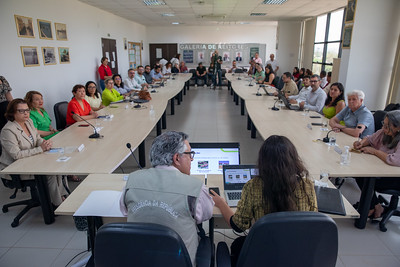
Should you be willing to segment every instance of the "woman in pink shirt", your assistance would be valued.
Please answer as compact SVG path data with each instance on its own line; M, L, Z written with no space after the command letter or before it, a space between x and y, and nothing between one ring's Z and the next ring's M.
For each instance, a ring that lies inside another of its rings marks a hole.
M356 141L353 145L355 149L359 149L361 152L374 155L386 163L393 166L400 166L400 110L395 110L387 113L382 123L382 128L373 134L364 138L360 141ZM375 185L375 190L382 190L391 189L400 190L400 182L399 178L377 178ZM381 217L385 209L380 205L375 193L371 202L369 216L376 218ZM363 185L364 178L357 178L356 181L361 189Z

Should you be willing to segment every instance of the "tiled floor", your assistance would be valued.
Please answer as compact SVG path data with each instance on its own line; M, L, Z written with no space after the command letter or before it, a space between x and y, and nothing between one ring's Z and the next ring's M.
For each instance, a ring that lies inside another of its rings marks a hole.
M67 216L58 216L55 223L48 225L44 225L40 209L36 208L30 211L17 228L11 228L10 224L20 208L12 208L8 213L0 215L0 267L38 266L65 266L75 255L86 250L86 233L76 231L72 218ZM250 133L246 128L247 123L246 116L240 116L240 108L233 103L231 95L226 91L226 87L216 91L200 87L196 88L191 87L180 106L176 106L175 116L167 115L167 129L183 131L189 134L189 139L194 142L209 141L239 141L241 145L241 160L243 164L254 164L257 157L258 150L263 141L258 135L257 139L250 139ZM388 232L383 233L378 230L378 226L368 223L366 229L361 230L354 228L352 219L336 219L339 231L339 254L337 266L357 267L380 266L400 266L400 219L394 217L388 224ZM359 190L352 179L347 179L342 189L343 194L353 203L359 198ZM229 237L225 237L219 233L215 233L215 242L224 241L230 244L235 236L231 230L217 230ZM136 169L134 161L130 158L116 171L127 173ZM0 185L0 205L10 202L9 197L12 192ZM156 134L154 130L146 140L146 150L148 151ZM68 266L70 266L89 254L84 253L74 259ZM25 194L19 193L17 198L23 198ZM70 183L73 188L77 183ZM171 114L168 109L166 114Z

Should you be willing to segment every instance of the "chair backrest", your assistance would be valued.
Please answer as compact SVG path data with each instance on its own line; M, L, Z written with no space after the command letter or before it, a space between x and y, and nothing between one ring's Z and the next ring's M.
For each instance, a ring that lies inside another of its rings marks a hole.
M270 266L304 266L311 267L315 266L334 267L337 259L338 245L338 234L335 222L328 216L324 214L315 212L279 212L269 214L263 217L256 222L251 229L243 245L237 264L237 266L265 266L266 262Z
M192 78L194 78L196 73L196 69L191 69L190 68L189 73L192 73Z
M66 119L68 103L67 101L62 101L64 102L59 102L54 105L54 111L56 122L56 127L58 131L65 129L66 125Z
M387 112L386 111L378 110L373 113L375 127L375 131L377 131L381 129L382 127L382 122L384 119Z
M236 70L235 68L235 73L243 73L244 72L243 69L241 69L237 68Z
M94 260L95 266L175 266L192 266L190 258L185 245L181 238L175 231L168 227L161 225L149 223L111 223L102 226L97 233L95 241Z
M283 88L283 81L284 80L280 79L280 77L276 75L272 83L278 90L279 88L279 90Z

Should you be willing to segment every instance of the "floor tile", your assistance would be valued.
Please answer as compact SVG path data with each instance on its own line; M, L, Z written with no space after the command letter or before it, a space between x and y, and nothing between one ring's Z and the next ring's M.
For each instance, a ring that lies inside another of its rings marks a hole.
M64 249L57 257L52 263L51 266L56 267L63 267L67 265L69 262L68 266L71 266L88 257L91 256L91 252L87 252L86 250L72 249Z
M377 255L373 256L369 255L365 255L363 256L340 256L344 264L344 266L349 267L396 267L400 266L400 261L396 257L391 255L387 256L379 256Z
M62 249L49 249L51 248L46 249L32 248L11 248L4 256L0 258L0 266L4 266L23 267L27 266L32 267L44 267L51 266L51 264L57 257L60 253Z
M343 263L340 258L340 256L337 257L336 267L345 267Z
M0 247L0 260L1 258L9 249L10 248L6 248Z
M86 231L77 231L65 247L65 249L76 249L83 250L87 249L87 236Z

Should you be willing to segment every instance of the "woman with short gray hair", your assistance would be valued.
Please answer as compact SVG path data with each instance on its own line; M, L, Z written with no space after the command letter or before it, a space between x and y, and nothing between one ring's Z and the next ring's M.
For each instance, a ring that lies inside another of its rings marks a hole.
M382 123L382 128L373 134L366 137L360 141L357 141L353 143L354 148L359 150L364 153L374 155L386 163L393 166L400 166L400 110L395 110L387 113ZM378 190L393 189L400 190L400 183L398 178L377 178L375 185L375 189ZM369 217L373 215L376 219L382 216L384 209L380 204L375 194L371 202ZM364 178L357 178L357 183L362 189Z

